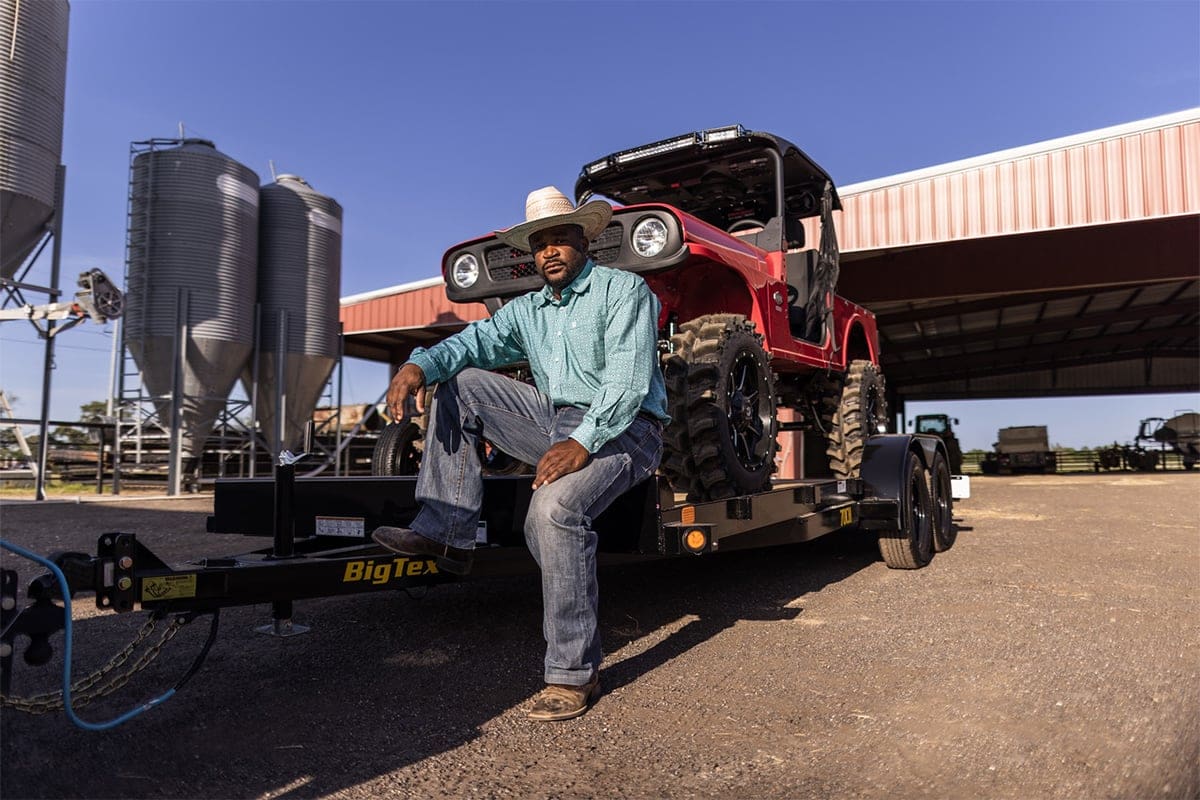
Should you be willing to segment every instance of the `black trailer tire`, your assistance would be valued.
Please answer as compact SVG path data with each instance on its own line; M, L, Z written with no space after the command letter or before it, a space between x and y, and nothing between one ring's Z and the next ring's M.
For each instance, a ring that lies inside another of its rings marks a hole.
M953 520L953 503L951 493L951 475L946 458L938 451L934 457L929 473L930 485L931 518L934 551L938 553L948 551L956 541L957 530Z
M388 423L381 431L372 454L371 475L376 476L416 475L419 469L423 447L423 433L421 427L414 421Z
M720 314L700 317L683 324L672 340L674 352L664 359L664 374L673 421L664 434L663 472L677 491L686 492L691 501L720 499L766 489L775 466L777 423L774 375L754 324L741 315Z
M885 432L888 419L883 376L876 364L866 360L851 361L841 387L840 396L826 427L828 434L826 451L833 476L840 478L856 478L860 476L864 449L867 437L873 434Z
M887 566L894 569L916 569L926 566L933 558L933 533L931 521L931 505L928 481L924 466L916 453L909 452L906 459L901 490L900 525L898 529L881 531L879 535L879 550Z

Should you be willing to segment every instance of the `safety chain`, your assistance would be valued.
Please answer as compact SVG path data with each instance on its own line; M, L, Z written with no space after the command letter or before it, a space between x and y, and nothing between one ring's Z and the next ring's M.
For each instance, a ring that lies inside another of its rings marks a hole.
M132 642L100 668L71 685L72 707L81 707L122 687L137 673L150 665L161 653L162 649L190 619L178 615L161 633L156 643L152 644L125 672L115 672L129 661L135 651L155 630L159 619L152 615L140 629ZM27 713L36 715L65 709L62 689L57 691L37 695L27 698L17 698L0 695L0 707L11 708Z

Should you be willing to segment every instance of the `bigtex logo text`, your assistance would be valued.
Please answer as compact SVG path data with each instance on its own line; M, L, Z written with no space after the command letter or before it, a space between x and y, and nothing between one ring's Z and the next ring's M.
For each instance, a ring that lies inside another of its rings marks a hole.
M347 562L342 582L354 582L363 581L378 585L403 577L412 577L429 574L436 574L438 570L434 561L429 560L398 557L389 561L377 562L373 560Z

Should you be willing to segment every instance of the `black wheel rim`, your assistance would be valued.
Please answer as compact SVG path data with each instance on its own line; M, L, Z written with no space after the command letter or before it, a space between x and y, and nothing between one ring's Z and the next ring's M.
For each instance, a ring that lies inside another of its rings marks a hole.
M949 506L950 484L949 470L944 461L939 461L935 470L932 484L933 494L933 509L935 529L940 534L947 530L951 523Z
M915 472L909 484L909 513L910 533L914 542L918 542L923 528L927 523L927 509L923 501L922 492L924 479L919 472Z
M748 470L754 470L762 466L769 450L770 410L771 398L767 396L766 384L757 359L753 353L743 351L736 357L727 377L726 408L730 440L739 463Z
M394 454L393 475L416 475L419 470L422 454L419 445L421 441L421 434L419 428L415 425L409 425L401 436Z

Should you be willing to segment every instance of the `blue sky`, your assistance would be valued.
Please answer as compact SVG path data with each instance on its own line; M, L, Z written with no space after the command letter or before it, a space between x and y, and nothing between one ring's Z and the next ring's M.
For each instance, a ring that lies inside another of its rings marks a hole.
M569 192L582 163L610 152L687 131L737 122L779 134L799 144L843 185L1157 115L1200 106L1200 2L935 3L727 2L263 2L76 0L72 3L63 161L68 168L62 287L72 287L78 271L95 266L122 277L129 142L177 135L180 123L269 180L271 167L300 175L345 207L342 289L346 295L435 276L443 251L455 243L520 220L527 191L551 183ZM946 410L960 418L965 447L989 447L999 426L1045 423L1056 443L1079 446L1132 438L1138 419L1200 406L1196 395L910 404L909 414ZM86 323L59 338L52 396L52 415L74 420L80 403L107 396L111 329ZM25 322L6 322L0 330L0 387L19 398L17 414L38 415L42 348ZM383 365L348 364L345 400L364 403L377 399L387 378ZM48 277L48 258L28 278Z

